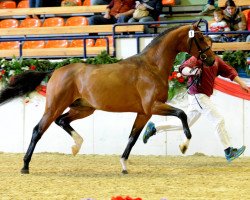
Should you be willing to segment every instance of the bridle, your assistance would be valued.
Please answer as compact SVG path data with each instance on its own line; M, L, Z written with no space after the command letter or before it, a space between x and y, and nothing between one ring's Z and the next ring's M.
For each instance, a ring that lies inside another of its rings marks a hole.
M199 33L196 31L194 31L192 26L191 25L189 32L189 49L188 53L190 53L192 46L193 40L199 52L199 56L197 57L199 57L201 61L205 61L207 59L207 55L204 53L209 50L210 50L211 47L209 46L204 49L202 49L195 36L196 33Z

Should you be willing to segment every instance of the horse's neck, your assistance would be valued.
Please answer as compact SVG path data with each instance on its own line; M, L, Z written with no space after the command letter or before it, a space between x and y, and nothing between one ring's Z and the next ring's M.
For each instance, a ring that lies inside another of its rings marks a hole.
M167 41L163 40L163 42L158 45L157 48L152 48L146 51L145 53L147 58L151 59L154 64L159 70L160 74L165 75L169 75L169 74L171 70L176 56L178 52L175 50L175 46L172 45L175 45L171 43L169 44L163 44Z

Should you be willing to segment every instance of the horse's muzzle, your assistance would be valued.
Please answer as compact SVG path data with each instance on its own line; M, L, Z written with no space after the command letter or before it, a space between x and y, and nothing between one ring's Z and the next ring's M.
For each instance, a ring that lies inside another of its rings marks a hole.
M211 57L208 57L204 60L202 61L208 66L213 66L213 65L215 61L215 59Z

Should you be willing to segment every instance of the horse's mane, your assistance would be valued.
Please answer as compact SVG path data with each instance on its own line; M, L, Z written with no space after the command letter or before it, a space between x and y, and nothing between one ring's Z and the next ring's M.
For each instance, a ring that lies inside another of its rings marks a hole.
M174 30L179 29L177 28L181 27L185 25L177 25L179 26L175 26L165 30L165 31L162 32L147 45L142 52L143 52L149 48L150 48L155 45L159 43L163 38L164 37L169 33Z

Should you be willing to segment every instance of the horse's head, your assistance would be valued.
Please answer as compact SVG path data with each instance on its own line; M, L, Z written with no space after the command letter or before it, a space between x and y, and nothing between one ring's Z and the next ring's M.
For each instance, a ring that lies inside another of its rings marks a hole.
M200 22L200 19L199 21L192 25L190 27L188 31L188 53L198 58L204 63L208 66L212 66L214 62L214 54L212 50L211 49L211 45L208 44L207 41L204 36L200 30L198 26Z

